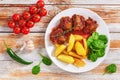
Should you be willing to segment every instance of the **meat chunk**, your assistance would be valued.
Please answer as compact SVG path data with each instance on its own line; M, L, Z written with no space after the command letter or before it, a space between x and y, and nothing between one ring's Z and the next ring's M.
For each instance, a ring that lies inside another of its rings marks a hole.
M60 44L66 43L65 42L66 40L65 35L64 37L63 35L59 37L57 42Z
M79 31L83 29L85 26L85 18L82 16L74 14L72 17L72 19L74 30L79 30Z
M51 39L52 43L56 43L61 44L65 43L66 39L66 37L65 37L62 29L60 27L59 29L59 25L58 27L53 29L50 35L50 41Z
M83 31L84 31L84 33L90 34L94 32L95 30L96 32L96 29L98 26L97 22L91 18L90 17L86 20L85 24L86 26Z
M54 28L50 34L50 39L53 43L57 43L58 41L57 40L59 39L59 35L60 37L63 33L63 30L60 28Z
M60 20L60 27L64 30L68 30L72 28L72 21L70 17L66 16L67 17L62 17Z

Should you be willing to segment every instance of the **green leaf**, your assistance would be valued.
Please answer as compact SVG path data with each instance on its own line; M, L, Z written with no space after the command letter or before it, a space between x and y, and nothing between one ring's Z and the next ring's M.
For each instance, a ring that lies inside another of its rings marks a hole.
M97 40L99 36L98 32L93 32L92 35L93 39L96 40Z
M103 41L105 45L108 41L108 39L106 35L99 35L99 40Z
M41 66L37 65L33 67L32 70L32 74L37 75L40 71L40 67Z
M42 61L45 65L50 66L52 64L52 60L49 58L45 56L44 56L40 53L39 53L42 58Z
M97 56L96 53L92 52L90 54L89 52L88 59L91 60L93 62L95 62L97 60Z
M91 36L90 36L87 41L88 46L90 46L93 41L93 37Z
M95 40L92 42L92 46L96 49L100 49L105 47L105 44L100 40Z
M111 64L107 66L106 69L105 73L103 74L110 73L115 73L117 71L117 67L116 64Z
M105 55L105 51L106 50L102 49L96 53L98 57L103 57Z
M107 67L106 69L108 73L115 73L116 71L116 64L111 64L108 66Z
M97 50L93 45L90 45L89 47L91 50L97 52L95 51L100 51L99 47Z
M48 66L52 64L51 58L50 60L48 57L43 56L42 62L46 65L48 65Z

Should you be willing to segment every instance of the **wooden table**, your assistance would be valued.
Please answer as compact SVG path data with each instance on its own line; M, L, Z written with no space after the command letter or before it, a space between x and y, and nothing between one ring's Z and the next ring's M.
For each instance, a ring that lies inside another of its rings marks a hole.
M7 22L10 17L15 13L21 13L25 10L28 10L29 6L35 4L37 0L0 0L0 80L47 80L120 80L120 0L45 0L46 6L45 6L48 11L48 13L46 17L42 18L41 22L37 23L33 29L32 27L30 34L24 36L20 35L17 35L13 34L12 30L7 27ZM63 71L54 64L51 65L53 66L46 66L43 64L41 64L41 72L37 75L36 76L31 74L31 68L38 63L41 58L36 54L39 52L43 52L46 56L47 54L44 47L44 35L48 24L53 17L58 13L65 9L69 8L73 8L74 7L83 8L87 8L94 11L102 17L107 24L109 28L111 40L110 49L106 58L99 66L92 70L87 72L76 74L71 73ZM5 51L5 46L4 48L3 41L5 40L9 46L15 50L18 50L25 39L29 39L33 40L36 49L31 53L25 52L24 52L17 54L24 57L22 58L26 58L27 55L28 59L28 60L34 60L34 63L32 65L28 65L28 66L20 64L14 61L9 57ZM107 65L111 64L112 63L116 63L117 65L117 72L113 74L108 74L103 76L104 70Z

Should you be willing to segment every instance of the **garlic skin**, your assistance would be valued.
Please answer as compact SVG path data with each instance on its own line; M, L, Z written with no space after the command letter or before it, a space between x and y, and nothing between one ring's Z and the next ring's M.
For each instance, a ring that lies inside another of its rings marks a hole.
M32 40L28 40L27 39L26 44L25 50L29 52L31 52L35 49L34 44Z

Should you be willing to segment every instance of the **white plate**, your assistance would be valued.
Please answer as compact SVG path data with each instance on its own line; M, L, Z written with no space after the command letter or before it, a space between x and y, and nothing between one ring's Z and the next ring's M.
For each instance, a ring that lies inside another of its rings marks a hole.
M56 65L60 68L64 70L69 72L78 73L88 71L93 69L99 65L105 58L109 49L110 42L110 38L108 28L107 26L101 17L94 12L90 10L82 8L71 8L66 10L65 10L56 15L51 21L48 26L46 31L45 38L45 47L49 56ZM55 49L53 44L50 42L49 37L50 33L54 26L55 27L58 23L59 25L59 22L61 18L61 17L66 16L70 16L71 18L73 14L78 14L83 16L87 19L89 17L90 17L95 20L96 20L99 25L97 29L97 31L99 34L103 34L107 36L108 38L108 43L106 48L105 55L101 58L99 58L96 62L92 62L86 59L85 61L86 65L83 67L78 68L71 64L67 64L60 61L56 59L57 58L53 56L54 49Z

